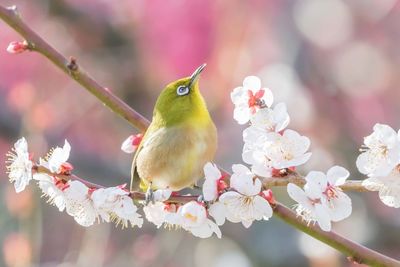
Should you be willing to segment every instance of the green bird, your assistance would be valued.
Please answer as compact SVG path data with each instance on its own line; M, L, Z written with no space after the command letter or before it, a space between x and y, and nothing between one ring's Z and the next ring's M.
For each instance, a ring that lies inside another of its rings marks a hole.
M137 190L139 187L150 195L154 189L169 189L176 191L195 185L196 181L203 176L203 167L205 163L213 159L217 148L217 131L208 111L206 104L199 90L199 76L207 64L203 64L195 70L191 76L177 80L167 85L160 94L154 107L152 121L134 155L131 171L131 190Z

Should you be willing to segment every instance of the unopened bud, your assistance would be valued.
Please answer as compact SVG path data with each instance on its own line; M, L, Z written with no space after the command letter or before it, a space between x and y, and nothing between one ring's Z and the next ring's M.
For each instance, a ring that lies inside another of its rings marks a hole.
M18 54L23 52L27 50L28 48L28 43L25 41L18 41L20 42L14 41L9 44L7 48L7 52L13 54Z

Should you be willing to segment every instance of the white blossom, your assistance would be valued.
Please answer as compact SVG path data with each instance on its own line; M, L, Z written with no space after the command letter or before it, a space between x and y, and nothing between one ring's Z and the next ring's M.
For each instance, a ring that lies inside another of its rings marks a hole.
M63 148L59 147L57 147L50 152L50 154L47 159L44 159L40 158L40 165L41 165L48 169L53 173L60 174L63 170L64 164L68 162L67 161L69 157L71 149L71 147L67 140L66 139Z
M42 190L43 196L47 196L48 200L47 202L51 204L56 206L61 213L65 209L66 205L66 198L64 194L64 190L66 190L69 186L69 182L64 183L56 178L44 173L37 173L33 175L34 179L38 181L38 187Z
M277 103L273 109L267 108L260 109L255 115L251 117L250 122L251 120L251 126L247 129L251 129L253 131L258 131L259 133L268 132L279 132L285 129L288 125L290 121L290 118L287 112L286 103Z
M247 76L243 82L243 86L235 88L231 94L231 99L235 106L234 113L234 118L239 124L243 124L247 123L250 119L259 109L269 107L273 104L273 95L271 91L267 88L262 88L260 79L255 76Z
M212 213L218 223L224 222L220 215L225 215L226 219L234 223L241 222L246 228L250 227L254 220L267 220L272 216L273 212L271 207L267 200L260 196L262 184L260 180L254 177L254 174L246 167L243 165L237 164L232 166L233 173L230 179L230 187L237 191L231 191L223 193L219 198L219 202L224 204L224 210L220 204L212 207ZM219 209L218 213L215 209Z
M400 208L400 169L396 166L387 176L371 177L366 179L361 183L364 187L371 191L379 191L379 197L384 204L390 207Z
M343 192L339 186L343 185L350 174L345 168L338 166L334 166L329 169L326 175L324 173L316 171L311 171L305 178L307 182L304 188L316 186L315 190L320 190L322 193L321 200L322 204L328 208L328 212L331 220L335 222L342 220L350 216L352 211L352 203L350 198Z
M66 210L69 215L73 216L76 222L81 225L87 227L93 225L96 220L99 216L97 210L94 206L93 202L90 197L89 188L85 185L79 181L71 181L68 188L64 190L64 194L66 203Z
M209 238L214 232L218 238L221 238L221 232L217 224L210 220L207 216L207 212L204 206L199 203L195 201L191 201L178 208L177 212L180 216L181 220L180 224L182 228L192 233L194 236L202 238Z
M119 224L120 222L126 228L130 223L133 227L136 225L140 227L142 226L143 220L137 212L137 207L134 205L132 200L129 196L129 192L123 189L123 186L116 186L118 187L101 188L93 191L90 197L93 202L93 205L100 217L106 222L115 221Z
M172 191L172 190L168 188L166 189L160 189L156 190L153 194L153 198L155 202L162 202L167 200L171 197Z
M316 221L322 230L327 231L331 231L331 219L328 210L327 206L321 202L322 193L318 190L313 190L313 187L305 187L304 191L299 187L295 184L289 183L287 189L289 196L298 203L296 206L296 213L309 223L315 221Z
M364 138L365 147L363 150L364 152L358 156L356 163L358 170L362 173L371 177L386 176L393 170L396 165L400 163L400 140L398 135L390 126L382 124L375 124L372 134Z
M272 132L267 134L267 141L264 147L265 156L269 161L270 166L276 169L280 169L292 167L301 165L308 161L311 155L311 152L306 153L309 148L310 144L310 140L306 137L301 135L295 131L288 129L282 134Z
M168 205L162 202L157 202L153 203L150 203L142 208L145 214L146 219L150 222L151 222L157 226L157 228L160 228L164 223L169 224L167 215L171 212L168 208ZM176 214L176 209L174 211Z
M202 188L204 200L207 201L213 201L217 199L218 197L218 183L222 176L220 171L216 165L209 162L207 162L204 167L204 170L205 180Z
M14 145L14 147L11 151L7 153L7 169L10 182L14 183L14 186L17 193L23 191L28 184L32 178L32 170L33 164L30 158L28 150L28 145L26 139L23 137L17 141Z

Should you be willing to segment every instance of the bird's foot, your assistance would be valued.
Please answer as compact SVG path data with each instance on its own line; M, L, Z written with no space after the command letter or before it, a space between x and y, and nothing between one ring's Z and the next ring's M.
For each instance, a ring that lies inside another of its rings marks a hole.
M145 203L146 207L150 202L153 204L155 203L154 195L154 192L150 185L150 187L147 190L145 194Z

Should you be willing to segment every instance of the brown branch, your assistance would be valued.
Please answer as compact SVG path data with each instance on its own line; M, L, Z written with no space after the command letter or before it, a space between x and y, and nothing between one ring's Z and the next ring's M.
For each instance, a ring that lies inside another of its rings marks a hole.
M67 59L35 33L29 26L22 21L15 7L11 8L7 8L0 6L0 18L25 38L29 45L29 50L38 52L46 57L57 66L80 84L87 90L99 99L103 104L107 106L113 111L124 118L141 131L145 131L150 122L113 94L106 88L101 86L82 69L78 64L75 58ZM316 226L308 226L292 211L279 203L274 206L274 214L286 222L298 229L310 235L335 248L356 261L375 266L400 266L400 262L378 253L342 237L332 232L325 232ZM194 200L196 196L183 196L173 200L184 202ZM136 199L144 199L143 193L137 192L132 192L131 196ZM348 188L359 189L358 182L352 182ZM299 177L285 177L288 181L291 179L300 183ZM76 176L70 176L70 178L74 178L81 181L86 181ZM99 186L88 182L84 184L94 187ZM271 183L279 184L278 180L270 180Z
M141 131L145 131L149 125L149 121L116 96L107 88L102 86L96 81L80 66L78 64L76 59L72 57L68 59L51 46L32 30L27 24L22 21L16 8L14 7L7 8L0 6L0 18L4 21L24 38L25 38L28 43L29 50L38 52L46 57L58 67L85 88L113 111L128 121L128 122Z
M296 172L289 172L288 174L283 177L275 177L265 178L261 177L261 179L265 188L268 188L280 186L287 186L287 184L292 183L293 183L299 186L304 186L306 182L303 176ZM346 183L339 187L343 190L344 191L370 192L362 185L362 181L354 180L347 180Z

